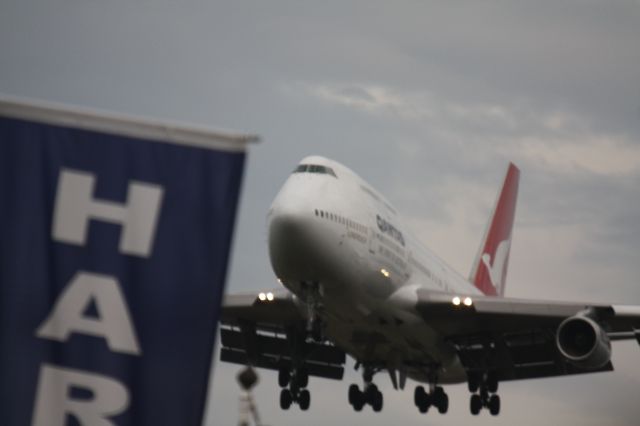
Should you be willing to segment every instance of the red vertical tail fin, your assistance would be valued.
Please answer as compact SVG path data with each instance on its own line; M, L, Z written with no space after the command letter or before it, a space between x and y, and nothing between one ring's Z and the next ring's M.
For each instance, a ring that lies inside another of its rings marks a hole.
M505 178L501 191L497 199L492 216L486 230L477 255L473 265L469 280L486 295L500 296L504 295L512 232L515 214L520 171L514 164L510 163Z

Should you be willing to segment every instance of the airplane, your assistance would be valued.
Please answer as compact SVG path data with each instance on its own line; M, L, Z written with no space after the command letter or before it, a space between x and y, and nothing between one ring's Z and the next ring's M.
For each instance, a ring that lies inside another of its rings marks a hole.
M220 360L278 371L281 409L289 409L294 402L303 410L310 408L309 376L342 380L347 354L355 360L355 368L362 371L363 385L351 384L346 395L355 412L368 405L377 413L383 409L383 394L373 382L375 373L387 371L394 389L405 389L408 378L420 383L413 389L414 404L422 414L434 407L441 415L448 412L449 399L443 385L467 382L470 394L469 411L474 415L487 408L492 415L500 414L499 382L507 381L611 371L611 340L636 339L640 345L640 306L580 303L517 299L504 296L520 173L518 168L510 163L469 277L464 278L416 240L403 223L396 209L376 190L346 166L322 156L308 156L299 163L276 196L267 214L269 256L280 288L261 292L227 295L222 306Z

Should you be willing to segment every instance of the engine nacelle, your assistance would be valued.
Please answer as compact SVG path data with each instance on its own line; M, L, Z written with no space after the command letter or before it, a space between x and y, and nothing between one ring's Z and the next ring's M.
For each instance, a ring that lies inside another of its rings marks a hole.
M559 326L556 335L556 343L559 350L564 357L571 363L579 367L587 369L597 369L602 367L609 362L611 355L611 346L609 338L605 331L593 320L586 316L578 315L565 319Z

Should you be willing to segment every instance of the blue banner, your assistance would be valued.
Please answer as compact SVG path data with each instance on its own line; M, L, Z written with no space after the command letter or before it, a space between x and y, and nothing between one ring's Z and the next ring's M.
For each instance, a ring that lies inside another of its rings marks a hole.
M44 123L32 120L0 117L0 425L201 425L214 339L222 295L245 155L243 150L219 150Z

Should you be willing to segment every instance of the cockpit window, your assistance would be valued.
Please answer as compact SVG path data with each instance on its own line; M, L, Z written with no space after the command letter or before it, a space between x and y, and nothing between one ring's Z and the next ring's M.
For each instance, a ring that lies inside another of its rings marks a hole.
M332 168L320 165L304 164L299 164L293 173L309 173L328 174L332 176L338 178Z

